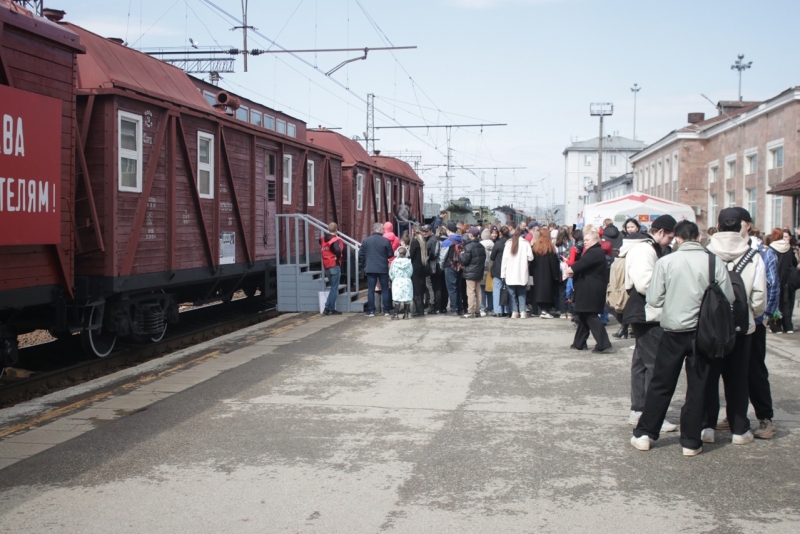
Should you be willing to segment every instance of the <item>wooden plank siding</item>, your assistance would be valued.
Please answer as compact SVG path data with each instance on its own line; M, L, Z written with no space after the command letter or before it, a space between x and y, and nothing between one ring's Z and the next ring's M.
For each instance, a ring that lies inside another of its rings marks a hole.
M14 88L61 100L61 150L52 156L60 158L61 186L60 245L0 246L0 291L47 285L60 285L67 295L71 294L73 282L73 253L74 229L71 208L74 203L74 143L76 110L75 103L76 50L56 43L35 33L19 29L12 25L0 23L1 51L4 71L8 73L7 79Z

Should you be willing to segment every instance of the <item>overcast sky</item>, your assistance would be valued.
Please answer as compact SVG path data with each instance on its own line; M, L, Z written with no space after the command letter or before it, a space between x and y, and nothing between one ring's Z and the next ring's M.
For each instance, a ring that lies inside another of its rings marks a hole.
M704 94L714 101L737 98L737 73L730 68L740 52L754 65L744 73L743 99L762 100L800 83L795 48L800 1L702 0L658 2L615 0L250 0L249 24L284 47L294 49L417 45L418 50L370 53L367 60L354 62L334 73L331 81L324 73L349 57L346 53L302 54L310 66L286 54L250 57L248 73L238 59L235 74L223 74L222 87L294 115L310 126L340 127L344 136L364 135L367 92L376 94L376 125L459 124L481 122L508 123L506 127L453 129L451 143L455 165L478 167L526 167L519 170L497 170L490 170L454 170L454 193L480 203L480 175L485 172L487 204L508 203L523 208L563 201L564 149L573 141L597 136L598 122L589 116L590 102L613 102L615 114L606 120L606 132L633 137L633 83L641 85L637 107L637 138L650 144L686 122L689 111L716 115L716 109L699 95ZM47 5L67 10L67 20L105 36L120 37L136 48L189 46L189 37L203 45L243 47L241 31L231 31L232 22L202 0L60 0ZM423 165L444 164L447 144L445 129L415 130L378 130L376 146L383 151L420 152ZM444 168L429 167L420 172L426 183L426 201L441 200ZM212 0L223 9L241 19L241 0ZM269 48L268 40L251 34L249 48Z

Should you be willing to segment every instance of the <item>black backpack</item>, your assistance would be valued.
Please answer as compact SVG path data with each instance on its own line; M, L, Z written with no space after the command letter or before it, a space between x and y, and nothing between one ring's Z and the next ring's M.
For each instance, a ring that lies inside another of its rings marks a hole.
M715 278L715 266L716 256L709 253L709 284L704 293L700 307L695 342L695 350L711 359L721 359L733 350L736 338L736 326L731 304L726 297Z
M732 270L729 270L729 275L735 298L732 306L736 335L746 335L749 328L749 301L743 280L741 274L745 267L753 258L757 252L755 249L749 249Z

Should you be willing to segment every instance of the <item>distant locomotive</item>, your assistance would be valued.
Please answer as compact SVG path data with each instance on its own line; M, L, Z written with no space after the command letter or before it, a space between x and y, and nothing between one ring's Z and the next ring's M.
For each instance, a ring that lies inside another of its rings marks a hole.
M343 186L343 158L335 143L321 143L302 121L193 78L177 68L61 20L58 11L49 20L34 16L16 5L0 3L1 38L0 103L4 111L0 151L0 356L7 365L17 358L17 334L43 328L60 337L80 332L86 349L99 357L110 354L119 336L145 341L161 339L169 323L178 321L178 304L229 300L235 291L268 296L275 293L275 263L281 247L274 242L276 213L304 213L325 221L336 221L360 240L373 221L391 220L392 199L412 199L415 216L421 217L422 182L404 162L360 153L363 177L348 175ZM382 210L364 198L384 199L364 177L386 184L387 195ZM318 254L318 245L302 254ZM327 135L353 143L337 133Z

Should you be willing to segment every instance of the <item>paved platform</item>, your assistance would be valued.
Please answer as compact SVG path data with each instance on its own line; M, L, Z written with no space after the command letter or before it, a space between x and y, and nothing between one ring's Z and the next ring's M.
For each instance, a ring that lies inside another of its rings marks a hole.
M800 532L800 394L800 335L768 337L778 436L745 446L730 445L730 433L718 431L718 441L697 458L683 458L676 434L665 435L650 452L637 452L628 442L630 340L614 343L618 353L598 355L568 350L574 330L567 320L464 319L434 316L398 322L355 314L336 317L293 314L64 392L0 412L0 532L211 532L433 532ZM676 421L684 389L681 385L668 416Z

